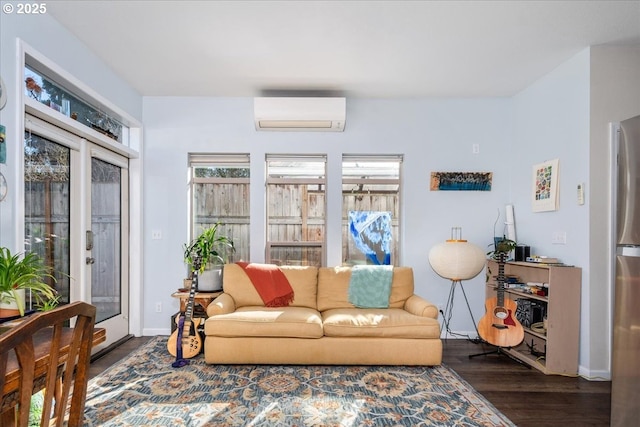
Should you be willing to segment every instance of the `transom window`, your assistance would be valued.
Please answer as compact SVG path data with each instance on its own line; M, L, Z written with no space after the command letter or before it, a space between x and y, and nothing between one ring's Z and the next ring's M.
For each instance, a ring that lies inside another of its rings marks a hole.
M93 107L71 91L66 89L44 73L38 71L30 65L26 65L24 69L25 80L24 84L25 95L78 122L124 145L129 145L129 129L117 119L100 108Z

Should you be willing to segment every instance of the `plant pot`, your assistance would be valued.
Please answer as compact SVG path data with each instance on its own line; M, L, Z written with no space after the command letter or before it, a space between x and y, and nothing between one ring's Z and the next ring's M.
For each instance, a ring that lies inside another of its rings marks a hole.
M19 289L17 290L19 301L14 300L13 294L11 294L3 291L1 300L7 296L8 293L10 301L0 303L0 318L12 317L20 315L20 309L18 303L22 308L22 312L24 312L25 306L25 289Z
M220 264L215 266L207 267L203 272L199 274L198 279L198 287L197 291L202 292L218 292L223 290L222 281L222 272L223 268Z

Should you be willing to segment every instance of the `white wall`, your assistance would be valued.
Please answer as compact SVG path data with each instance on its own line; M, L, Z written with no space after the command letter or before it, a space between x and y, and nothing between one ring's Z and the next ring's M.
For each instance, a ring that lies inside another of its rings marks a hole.
M513 142L511 177L512 182L511 197L515 207L518 238L519 243L531 245L532 254L555 256L563 261L583 268L583 278L588 275L588 204L581 206L577 205L576 188L578 183L589 181L588 161L589 157L589 50L575 56L514 97L515 113L515 138ZM534 164L559 158L559 206L557 211L537 213L532 213L532 177ZM551 238L554 231L567 231L567 245L551 245Z
M512 197L517 210L519 241L532 246L532 253L557 257L566 263L582 267L582 309L580 343L580 369L583 374L589 375L594 374L590 358L592 349L606 347L602 335L596 336L591 333L591 323L605 320L594 318L597 314L591 311L592 283L590 279L589 246L590 197L589 190L592 183L589 178L590 68L590 49L581 52L535 83L515 97L516 135L512 175L513 181ZM558 211L533 214L531 206L532 165L555 158L559 158L560 198ZM581 206L577 204L577 187L578 183L585 183L587 192L585 204ZM552 244L552 232L562 231L567 233L567 245ZM597 375L606 375L605 371Z
M621 121L640 114L640 45L622 47L600 46L591 48L590 167L592 173L589 193L591 218L607 219L590 221L590 267L591 275L589 317L591 321L589 328L592 344L589 349L590 366L596 376L601 371L610 371L613 278L609 262L615 249L607 243L611 240L606 225L611 221L610 180L611 172L609 154L609 123Z
M22 148L23 136L16 131L22 109L20 105L21 99L19 95L24 88L18 63L18 39L22 40L136 119L142 120L142 98L109 68L91 51L49 15L24 15L0 13L0 74L6 85L8 94L7 104L0 112L0 123L6 127L7 145L7 163L0 166L0 170L7 178L9 189L7 198L0 203L0 245L9 247L13 250L22 250L16 242L17 236L15 212L17 205L23 203L23 198L17 194L15 186L18 179L22 179L16 167Z
M187 239L187 153L192 152L250 152L252 165L251 170L251 262L264 261L264 153L327 153L328 157L328 265L339 265L341 256L341 176L340 165L342 153L400 153L405 155L404 170L402 263L414 268L417 293L444 307L450 284L431 270L427 258L430 247L450 237L451 226L463 226L464 237L484 249L492 240L494 223L499 209L503 211L509 188L508 163L499 161L509 154L512 132L512 101L504 99L364 100L348 98L346 129L343 133L277 132L256 132L253 123L253 103L251 98L180 98L148 97L144 99L145 147L145 246L145 285L144 334L167 333L169 326L168 316L178 310L178 302L168 296L181 285L186 272L182 259L182 245ZM429 192L429 176L432 171L494 171L493 190L489 192ZM465 284L477 322L484 312L484 273ZM452 324L454 331L475 331L463 299L457 299ZM163 240L150 240L151 230L162 230ZM472 144L480 144L480 154L472 154ZM161 313L154 312L157 301L165 308Z
M513 183L511 196L516 207L516 221L518 225L518 241L531 245L535 253L560 257L564 262L582 267L582 305L580 352L580 373L589 378L610 378L612 279L610 267L611 252L609 229L611 218L610 186L609 123L622 120L640 114L640 45L623 47L594 47L581 52L519 94L515 98L515 129L514 162L511 174ZM557 212L531 213L531 165L554 158L560 158L560 206ZM567 245L551 245L551 234L555 231L567 231ZM584 207L577 204L576 188L579 183L586 183L586 198Z

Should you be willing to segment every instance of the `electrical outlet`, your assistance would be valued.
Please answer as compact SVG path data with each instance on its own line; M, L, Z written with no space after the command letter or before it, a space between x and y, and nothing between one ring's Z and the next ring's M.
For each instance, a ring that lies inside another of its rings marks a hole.
M161 302L157 302L156 304L155 311L158 313L162 312L162 304Z
M158 240L162 239L162 231L160 230L152 230L151 237L154 240Z

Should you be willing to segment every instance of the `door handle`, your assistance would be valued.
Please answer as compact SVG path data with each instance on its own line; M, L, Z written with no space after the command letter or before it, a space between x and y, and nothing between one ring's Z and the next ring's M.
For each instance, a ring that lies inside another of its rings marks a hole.
M91 257L86 257L86 264L89 265L94 264L95 262L95 258Z
M86 250L88 251L93 249L94 243L94 235L92 231L90 230L86 230Z

